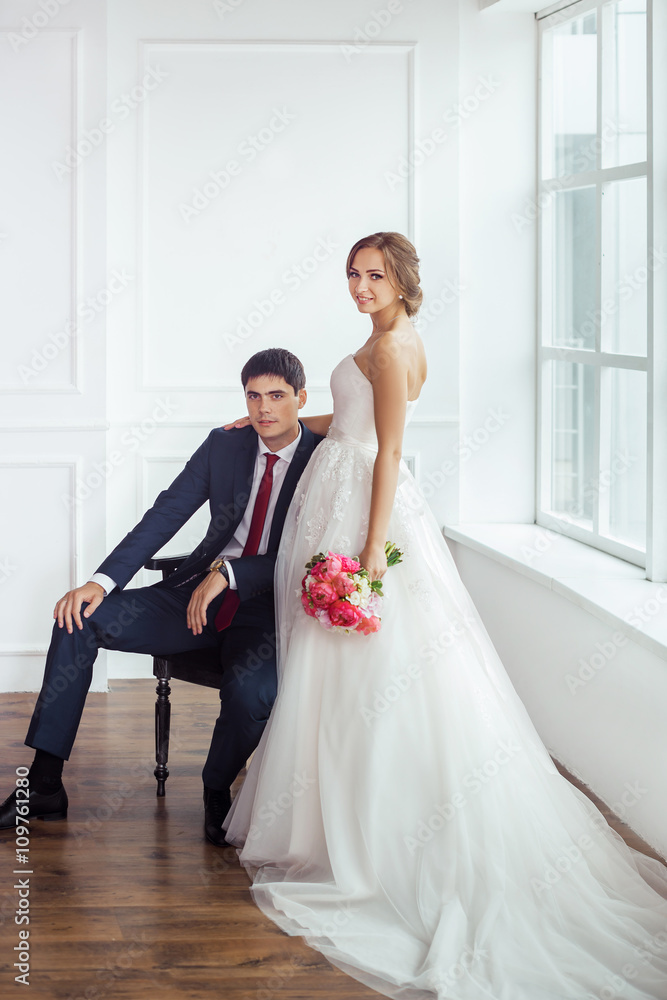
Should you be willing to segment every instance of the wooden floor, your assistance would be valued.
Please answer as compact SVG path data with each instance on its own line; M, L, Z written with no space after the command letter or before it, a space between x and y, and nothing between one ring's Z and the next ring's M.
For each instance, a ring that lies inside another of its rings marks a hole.
M112 695L90 694L75 748L64 775L71 806L67 822L33 822L30 844L30 996L55 1000L201 1000L219 997L228 1000L360 1000L379 996L333 968L299 939L286 936L253 905L248 892L248 880L232 848L218 849L204 841L202 833L201 770L217 710L217 692L172 681L172 736L166 798L156 799L153 748L154 682L149 680L111 681ZM14 980L19 927L13 922L17 903L14 833L0 832L0 997L23 996ZM29 765L33 752L22 744L36 695L0 695L1 733L0 800L14 788L16 766ZM631 845L650 854L654 853L617 820L611 823Z

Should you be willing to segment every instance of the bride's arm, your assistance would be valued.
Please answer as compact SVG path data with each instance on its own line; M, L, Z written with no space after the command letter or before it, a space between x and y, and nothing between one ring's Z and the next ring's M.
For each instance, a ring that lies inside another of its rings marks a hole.
M334 414L325 414L323 415L315 415L308 417L300 417L300 419L313 433L326 436ZM222 426L227 430L244 427L250 425L250 419L247 415Z
M311 432L324 436L327 434L333 417L333 413L321 415L314 415L306 417L302 416L300 418L303 423L308 427Z
M397 486L399 466L401 460L408 391L408 377L407 366L398 350L393 349L392 341L376 345L372 377L375 424L378 442L378 453L374 465L368 532L364 548L359 557L361 563L369 572L371 579L378 579L386 573L387 563L384 549Z

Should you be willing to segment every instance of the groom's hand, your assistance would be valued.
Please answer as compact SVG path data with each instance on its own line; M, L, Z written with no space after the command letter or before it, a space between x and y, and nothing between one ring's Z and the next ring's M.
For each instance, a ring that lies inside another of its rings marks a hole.
M192 630L194 635L200 635L207 622L206 610L213 599L221 593L228 585L222 573L216 571L208 573L204 579L192 593L186 612L187 627Z
M53 612L53 616L57 621L60 628L65 625L70 634L73 630L73 621L80 630L84 627L81 618L81 608L84 603L88 605L83 614L87 619L103 600L105 593L104 589L99 583L89 582L71 591L58 601Z

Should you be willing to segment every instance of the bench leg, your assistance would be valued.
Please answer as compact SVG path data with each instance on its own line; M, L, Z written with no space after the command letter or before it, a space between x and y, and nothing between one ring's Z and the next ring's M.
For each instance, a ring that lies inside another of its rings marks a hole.
M157 697L155 708L155 739L156 767L154 772L157 782L157 797L165 796L165 782L169 775L169 771L167 767L170 732L170 714L171 708L169 697L171 690L168 676L158 676L158 681L156 689ZM155 657L155 673L160 668L160 673L166 674L167 663Z

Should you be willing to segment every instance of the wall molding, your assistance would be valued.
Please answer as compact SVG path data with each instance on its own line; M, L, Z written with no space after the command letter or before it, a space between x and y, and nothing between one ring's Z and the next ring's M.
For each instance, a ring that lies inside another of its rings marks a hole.
M75 493L77 480L81 475L84 460L78 456L33 456L12 459L3 457L0 460L0 469L36 469L43 471L48 469L63 468L69 470L69 480L71 495ZM67 519L70 531L69 564L70 590L75 587L79 578L82 547L82 527L78 504L73 503L69 510ZM0 655L45 655L47 647L29 643L0 643Z
M217 383L205 382L188 385L165 385L160 382L150 382L149 375L150 357L146 316L147 291L145 281L146 270L145 261L147 211L146 207L147 171L149 143L147 102L143 102L138 110L137 176L136 182L137 198L136 217L137 221L136 312L136 340L138 345L137 390L208 393L239 391L238 381ZM166 52L211 51L215 52L236 51L259 54L270 52L292 54L310 51L340 53L342 45L357 45L359 41L305 39L283 40L241 39L140 39L139 44L139 77L149 71L151 53ZM415 146L416 98L415 65L416 41L369 41L366 48L374 52L403 53L407 55L407 118L406 127L408 160L412 162ZM411 170L406 182L407 237L414 242L415 216L415 171ZM310 391L329 391L329 383L314 381L308 387Z
M75 420L62 420L47 424L40 420L29 421L9 420L0 420L0 431L17 432L63 432L72 431L107 432L115 428L134 427L137 422L148 418L139 415L133 420L129 421ZM427 429L446 426L457 427L460 422L458 417L451 415L431 416L412 419L407 426L411 428L418 427ZM211 429L224 426L222 422L218 423L216 417L209 420L200 419L164 421L159 425L163 429L179 428L190 429Z
M69 335L69 382L60 382L32 387L9 383L0 383L0 396L66 395L78 395L83 393L83 361L78 326L76 319L83 273L82 248L82 193L78 168L73 168L67 181L69 189L70 215L69 221L70 259L69 321L74 326ZM71 119L71 128L68 142L72 149L76 149L81 131L84 114L84 93L81 85L83 61L82 28L40 28L41 36L59 36L70 42L70 85L69 104ZM6 35L12 32L12 28L2 28L0 34ZM48 333L41 347L48 346ZM20 33L22 28L16 28L14 33Z
M70 486L73 496L75 491L77 479L81 478L83 467L83 458L79 456L46 456L32 455L18 458L0 457L0 468L19 469L36 468L42 470L46 468L64 468L70 471ZM75 588L80 568L80 555L82 548L82 532L78 504L72 503L69 513L70 537L71 541L70 556L70 576L71 586Z
M85 431L104 432L109 430L112 426L110 421L77 419L60 419L46 424L43 419L23 420L17 418L0 420L0 430L11 432L29 432L54 431L58 432L77 431Z

